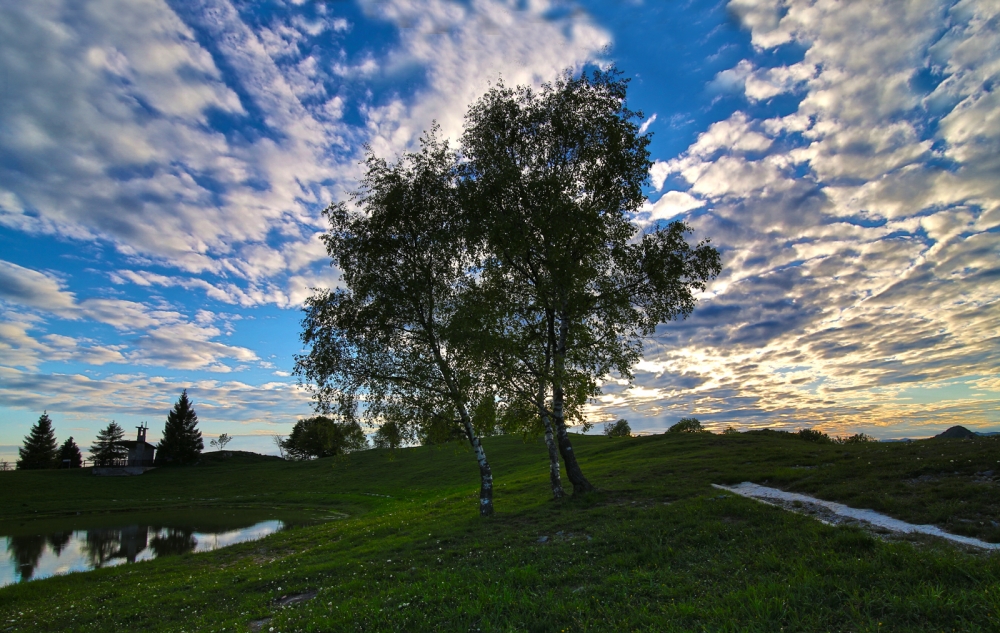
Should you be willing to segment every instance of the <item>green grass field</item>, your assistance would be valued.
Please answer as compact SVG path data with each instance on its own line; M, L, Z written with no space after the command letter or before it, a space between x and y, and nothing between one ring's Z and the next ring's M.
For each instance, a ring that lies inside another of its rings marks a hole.
M504 437L484 441L495 472L497 516L482 520L477 513L478 472L471 454L457 445L356 453L347 457L299 463L237 455L228 461L207 457L200 466L157 470L132 478L96 478L82 471L0 472L0 520L27 523L68 515L199 507L266 508L347 514L349 518L284 531L261 540L207 553L185 555L17 584L0 589L0 631L248 631L504 631L1000 631L1000 555L969 551L929 538L879 538L854 527L828 527L810 518L719 492L709 484L752 481L880 511L911 522L937 524L953 532L999 543L1000 438L920 441L908 444L823 445L774 432L733 435L687 434L633 438L575 437L581 465L600 491L585 497L552 502L548 489L546 454L541 441ZM315 598L280 607L282 596L316 591Z

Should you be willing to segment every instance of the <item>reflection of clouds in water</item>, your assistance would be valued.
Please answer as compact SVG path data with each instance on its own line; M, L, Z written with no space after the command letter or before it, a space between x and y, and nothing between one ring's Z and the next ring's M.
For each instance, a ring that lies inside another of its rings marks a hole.
M243 542L260 539L285 528L281 520L270 520L257 523L248 527L216 533L192 531L188 529L139 526L94 529L89 531L59 532L48 535L3 537L3 549L9 556L0 560L0 587L23 580L38 579L101 567L117 566L126 562L151 560L159 556L190 552L205 552Z

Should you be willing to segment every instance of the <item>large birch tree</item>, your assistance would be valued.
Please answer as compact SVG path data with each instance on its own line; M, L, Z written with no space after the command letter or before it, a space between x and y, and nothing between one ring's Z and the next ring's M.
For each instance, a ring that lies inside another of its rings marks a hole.
M567 405L575 394L596 392L597 379L613 374L632 379L631 369L641 357L642 338L654 332L657 324L691 314L697 294L721 269L718 251L704 241L693 246L685 239L691 228L678 221L640 235L633 217L646 199L643 190L651 164L648 151L649 137L638 133L640 113L629 110L626 101L627 82L613 69L575 77L568 74L540 88L494 86L470 108L462 141L466 182L466 210L475 241L485 248L479 285L506 299L498 318L493 319L490 359L505 388L524 393L523 376L532 376L538 414L551 420L560 454L575 494L594 489L581 470L568 435Z
M458 427L470 443L478 463L480 474L480 515L493 514L493 474L471 414L483 399L492 397L478 371L481 364L462 346L453 344L453 331L461 324L460 301L474 271L474 259L459 208L457 159L446 143L436 140L436 130L421 139L422 148L391 164L368 153L355 209L344 203L331 204L325 212L331 227L323 238L330 256L343 275L343 289L318 291L306 301L302 338L309 351L297 357L296 371L312 387L320 412L336 412L346 420L364 416L371 427L383 422L440 428Z

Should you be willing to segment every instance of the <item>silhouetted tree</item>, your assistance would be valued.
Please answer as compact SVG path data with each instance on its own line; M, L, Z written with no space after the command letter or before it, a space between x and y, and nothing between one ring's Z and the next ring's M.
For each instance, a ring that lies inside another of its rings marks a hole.
M574 78L568 74L536 91L526 85L512 90L500 84L489 91L468 110L462 144L468 197L463 209L472 216L464 225L475 232L468 240L481 248L484 256L477 284L496 300L481 302L499 313L482 321L489 326L469 341L484 341L494 380L502 391L518 393L510 398L534 400L540 416L551 420L566 471L576 493L593 490L577 462L567 431L567 405L576 397L597 395L597 380L612 373L628 378L642 351L642 341L659 324L692 313L696 295L721 269L718 251L704 241L692 246L684 239L691 230L681 221L657 226L640 236L632 216L646 200L643 190L650 166L647 135L639 134L640 113L627 109L625 80L613 69Z
M24 444L19 450L19 459L17 463L17 468L22 470L55 468L57 464L57 442L51 420L45 411L24 439Z
M609 437L631 437L631 429L626 419L622 418L613 423L609 423L605 424L603 434Z
M697 418L691 417L689 418L683 418L673 425L668 428L668 432L702 432L704 430L700 422Z
M329 457L367 448L367 439L360 425L356 421L336 422L328 417L318 416L297 421L290 435L283 443L284 453L292 459L303 459Z
M191 402L188 397L185 389L173 408L168 414L161 440L158 444L155 459L156 465L177 464L190 464L197 460L204 446L201 432L197 428L198 418Z
M113 420L107 427L99 432L95 442L90 448L91 457L96 466L109 466L127 458L128 452L127 446L123 444L124 430Z
M82 455L80 450L74 441L74 438L71 436L62 444L59 450L58 462L60 467L77 468L82 467Z
M408 427L405 423L394 420L385 420L379 427L373 435L372 440L374 448L395 450L413 440L412 435Z

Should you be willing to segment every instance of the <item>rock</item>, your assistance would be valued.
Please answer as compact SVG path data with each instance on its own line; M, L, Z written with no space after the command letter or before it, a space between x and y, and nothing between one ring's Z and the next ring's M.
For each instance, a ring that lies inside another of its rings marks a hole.
M549 537L547 536L540 536L537 541L539 543L546 543L549 539Z

